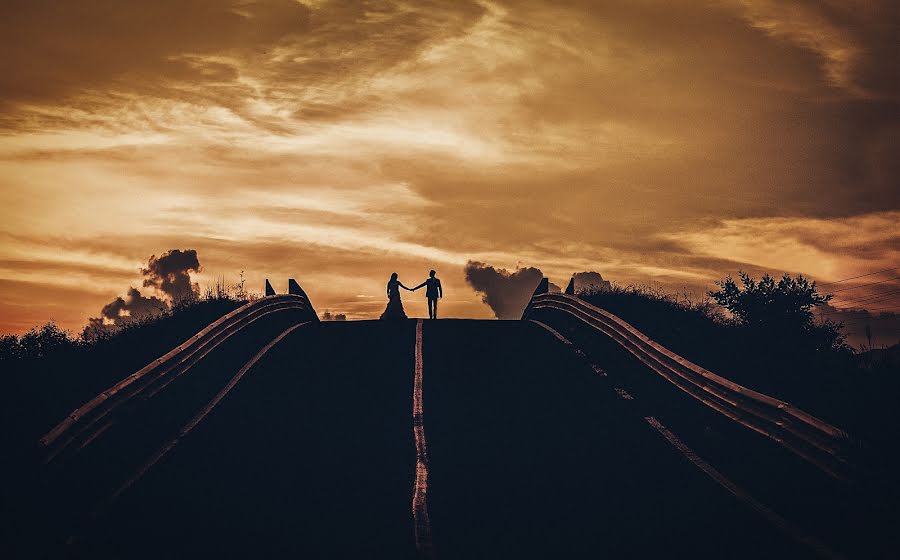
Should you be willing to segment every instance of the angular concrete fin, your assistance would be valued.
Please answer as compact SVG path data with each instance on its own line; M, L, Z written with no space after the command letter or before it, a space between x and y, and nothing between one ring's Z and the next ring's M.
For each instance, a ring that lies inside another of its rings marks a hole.
M565 290L565 294L568 295L575 295L574 278L575 277L572 277Z
M266 279L265 282L265 295L267 296L276 295L276 293L274 289L270 283L268 279Z
M545 294L549 292L549 281L547 277L543 277L533 293L533 297L538 295Z
M305 297L307 297L306 293L302 289L295 279L291 278L288 282L288 293L290 294L299 295Z

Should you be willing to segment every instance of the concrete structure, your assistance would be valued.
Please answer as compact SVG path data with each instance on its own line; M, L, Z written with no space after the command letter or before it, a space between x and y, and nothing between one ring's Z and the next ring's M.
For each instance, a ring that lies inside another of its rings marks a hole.
M288 282L288 294L299 295L304 297L308 297L307 296L303 289L299 285L295 279L291 278Z
M534 291L533 296L549 293L549 282L548 278L543 277L540 282Z

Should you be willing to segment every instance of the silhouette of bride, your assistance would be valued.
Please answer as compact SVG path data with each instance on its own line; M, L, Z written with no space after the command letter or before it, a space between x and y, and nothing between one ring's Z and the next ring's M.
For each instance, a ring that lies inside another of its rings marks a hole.
M401 283L398 279L398 274L394 272L387 284L387 288L388 304L380 319L406 319L407 317L404 311L400 295L399 288L403 288L409 291L413 291Z

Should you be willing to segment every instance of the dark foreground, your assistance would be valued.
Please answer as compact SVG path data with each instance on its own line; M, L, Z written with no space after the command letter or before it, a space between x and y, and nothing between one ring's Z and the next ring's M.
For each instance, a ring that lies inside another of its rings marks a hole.
M300 327L274 346L192 430L171 446L177 431L222 389L247 360L230 349L219 350L167 389L168 398L118 423L91 458L91 493L71 496L63 514L43 521L49 533L35 549L43 554L94 558L299 557L414 558L429 554L441 558L661 558L808 558L830 553L813 534L768 515L703 470L668 434L666 412L651 418L625 390L539 326L528 322L468 321L424 321L422 335L420 458L427 457L427 479L419 472L419 509L413 507L417 457L414 423L416 321L316 323ZM166 423L139 414L172 418ZM59 479L47 494L59 492ZM155 464L147 460L163 449Z

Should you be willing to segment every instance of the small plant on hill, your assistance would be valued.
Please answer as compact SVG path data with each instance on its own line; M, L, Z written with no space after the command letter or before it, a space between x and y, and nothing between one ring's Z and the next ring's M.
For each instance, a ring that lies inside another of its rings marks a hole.
M651 336L661 336L666 339L671 332L696 333L718 328L728 322L718 307L707 298L697 298L687 293L671 293L657 286L643 285L631 285L623 287L614 284L608 288L581 290L577 295L581 298L613 313L630 322Z

